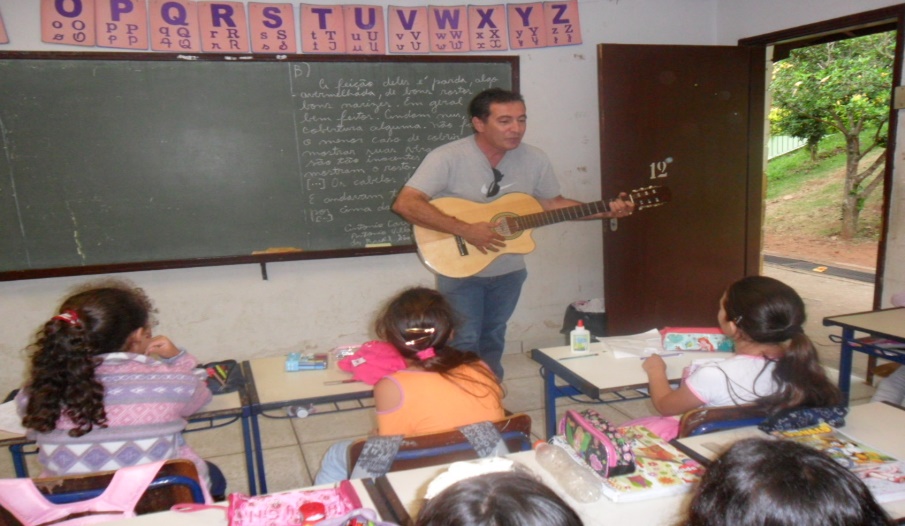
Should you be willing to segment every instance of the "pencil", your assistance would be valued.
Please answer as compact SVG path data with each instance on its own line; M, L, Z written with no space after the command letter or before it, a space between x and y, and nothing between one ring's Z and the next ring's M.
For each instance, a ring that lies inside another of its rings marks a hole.
M209 376L214 378L220 383L221 387L225 387L226 385L225 380L222 378L217 373L214 368L208 367L207 370Z
M597 354L599 353L591 353L593 354L578 355L574 356L570 356L558 359L561 361L575 359L590 357L599 355Z
M228 373L225 368L221 365L215 365L215 370L219 373L221 378L225 381L226 381L228 377Z

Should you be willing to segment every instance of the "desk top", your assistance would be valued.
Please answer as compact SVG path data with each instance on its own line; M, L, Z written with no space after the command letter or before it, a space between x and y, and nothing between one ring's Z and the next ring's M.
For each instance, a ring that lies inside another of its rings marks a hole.
M676 524L691 497L690 493L636 502L616 503L603 496L595 503L579 503L567 495L549 473L536 462L534 450L510 454L506 457L522 463L534 472L550 487L554 489L580 516L585 525L642 524L646 526L655 526ZM387 477L400 500L411 516L415 517L422 507L424 494L431 480L447 469L448 465L442 465L388 473Z
M603 393L638 388L647 388L648 378L642 367L642 360L637 357L616 358L613 351L606 344L607 337L599 341L592 343L587 356L572 353L569 346L563 346L531 350L531 357L584 394L593 398L599 398ZM734 353L716 352L694 352L686 351L677 354L665 353L664 361L667 365L667 375L670 380L679 380L684 368L694 360L707 358L724 359L733 357Z
M892 405L876 402L851 407L846 419L846 425L840 429L845 434L879 451L901 459L905 459L905 443L902 439L901 431L905 426L905 410ZM676 440L682 445L711 460L735 442L741 439L752 437L763 437L768 436L753 426L684 438ZM882 504L884 508L895 518L905 517L905 500Z
M870 333L877 336L895 339L905 339L905 308L894 308L825 317L822 325L827 326L834 325L849 329Z
M360 382L333 384L326 383L352 379L352 375L338 368L331 356L327 369L289 372L285 371L285 355L253 359L243 363L247 383L246 386L252 405L257 405L260 410L279 408L296 403L300 404L330 402L371 397L373 393L373 386Z

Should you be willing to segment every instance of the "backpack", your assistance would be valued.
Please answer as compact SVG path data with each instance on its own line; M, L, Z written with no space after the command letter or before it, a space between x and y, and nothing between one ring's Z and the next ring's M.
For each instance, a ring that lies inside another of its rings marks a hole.
M40 526L51 523L61 526L79 526L127 518L135 516L134 508L150 483L154 480L164 461L122 468L116 471L110 483L101 495L90 499L62 504L55 504L49 501L37 488L31 478L0 479L0 504L25 526Z

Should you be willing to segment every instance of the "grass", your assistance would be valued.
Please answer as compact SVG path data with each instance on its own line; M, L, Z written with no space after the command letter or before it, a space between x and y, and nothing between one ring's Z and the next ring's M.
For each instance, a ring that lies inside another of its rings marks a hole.
M807 237L832 238L841 232L841 208L846 162L844 139L840 133L823 138L819 146L817 160L811 161L809 150L803 148L767 162L766 213L765 230L774 234L793 233ZM875 241L879 239L882 209L882 186L872 192L861 212L856 240ZM880 154L883 150L873 150L860 164L862 170ZM870 144L872 136L872 129L862 133L862 145Z

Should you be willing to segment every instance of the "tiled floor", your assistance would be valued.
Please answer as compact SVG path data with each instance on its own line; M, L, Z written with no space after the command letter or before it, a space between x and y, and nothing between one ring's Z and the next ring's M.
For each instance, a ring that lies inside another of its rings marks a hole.
M337 439L364 437L374 426L373 413L369 406L363 409L356 403L349 403L350 410L324 414L313 414L306 418L287 418L277 410L272 414L278 418L260 418L269 492L310 486L325 450ZM528 413L532 417L534 439L543 438L543 405L542 382L538 365L525 354L506 354L504 358L506 397L503 404L511 411ZM247 492L247 485L240 425L236 423L222 428L185 434L187 439L201 456L217 464L224 472L229 482L229 492ZM606 405L597 404L596 409L613 423L619 424L630 419L654 414L649 400L635 400ZM857 379L853 379L853 403L862 403L869 400L874 389ZM9 455L0 453L0 478L14 476ZM563 397L558 403L558 414L581 403ZM40 472L33 455L28 457L31 473ZM835 378L835 371L828 371Z

